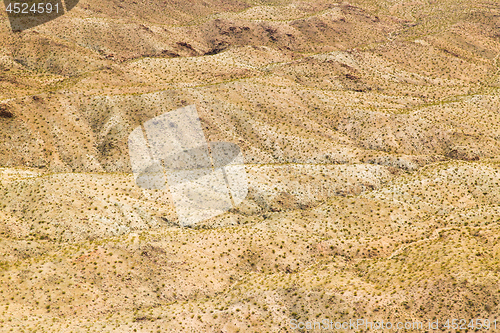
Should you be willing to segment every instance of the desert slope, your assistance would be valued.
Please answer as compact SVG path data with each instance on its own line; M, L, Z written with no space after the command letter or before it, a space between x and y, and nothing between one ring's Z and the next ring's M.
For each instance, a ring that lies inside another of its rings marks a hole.
M500 9L494 1L429 1L400 4L392 1L356 0L348 2L310 1L82 1L65 16L24 32L11 32L3 7L0 23L0 331L93 332L290 332L290 320L362 318L389 321L459 318L500 319L498 279L500 256L499 233L500 199ZM180 228L169 191L144 190L135 185L129 161L127 141L131 131L153 117L194 103L208 141L226 141L239 144L245 159L250 193L238 207L191 228Z

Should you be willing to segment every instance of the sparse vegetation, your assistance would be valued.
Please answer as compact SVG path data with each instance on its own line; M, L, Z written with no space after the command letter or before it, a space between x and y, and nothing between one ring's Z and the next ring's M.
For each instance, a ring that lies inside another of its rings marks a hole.
M396 321L411 318L499 318L500 204L500 41L498 33L500 9L491 2L445 0L422 3L398 3L383 0L323 1L197 1L170 3L156 1L108 3L85 0L63 17L31 30L13 33L0 28L0 331L101 332L279 332L293 318L303 320L365 318ZM157 115L190 104L196 104L207 140L236 142L244 153L250 189L246 200L235 209L190 228L179 228L169 191L143 190L133 184L126 141L131 130Z

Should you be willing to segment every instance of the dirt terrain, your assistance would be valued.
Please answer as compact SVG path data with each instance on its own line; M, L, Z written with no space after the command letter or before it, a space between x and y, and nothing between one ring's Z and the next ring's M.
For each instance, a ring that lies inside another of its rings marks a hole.
M390 321L483 318L500 321L500 5L494 1L431 0L408 2L382 0L322 1L179 0L113 1L81 0L73 10L51 22L19 32L12 32L4 7L0 4L0 332L291 332L290 321L367 319ZM129 160L128 136L135 128L158 115L192 104L196 105L207 140L237 143L244 156L250 192L244 202L228 212L189 228L180 228L169 191L143 190L135 184Z

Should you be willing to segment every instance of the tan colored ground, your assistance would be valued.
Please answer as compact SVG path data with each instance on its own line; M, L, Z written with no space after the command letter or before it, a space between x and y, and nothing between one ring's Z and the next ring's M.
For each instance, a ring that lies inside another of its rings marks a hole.
M31 332L290 332L290 320L362 318L393 321L459 318L500 320L500 57L500 8L495 1L427 1L405 2L362 0L338 3L323 1L107 1L81 0L77 7L61 18L27 31L11 33L3 7L0 17L0 331ZM244 154L250 189L247 199L235 209L192 228L179 228L169 192L138 189L130 172L127 139L133 129L152 117L188 104L196 104L208 140L237 142Z

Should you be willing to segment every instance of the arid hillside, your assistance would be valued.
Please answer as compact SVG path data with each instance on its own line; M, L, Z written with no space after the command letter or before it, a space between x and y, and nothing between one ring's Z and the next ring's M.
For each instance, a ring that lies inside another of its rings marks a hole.
M384 0L322 1L179 0L113 1L82 0L64 16L30 29L13 32L2 4L0 18L0 331L42 332L292 332L290 321L367 319L390 321L447 319L452 318L500 320L500 6L497 2L451 0L403 2ZM180 227L170 191L144 190L135 184L129 159L128 138L133 129L157 116L194 103L207 140L237 143L244 156L249 192L243 203L225 213L188 228Z

